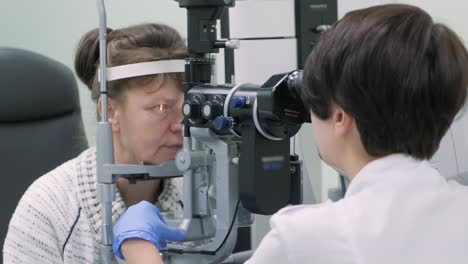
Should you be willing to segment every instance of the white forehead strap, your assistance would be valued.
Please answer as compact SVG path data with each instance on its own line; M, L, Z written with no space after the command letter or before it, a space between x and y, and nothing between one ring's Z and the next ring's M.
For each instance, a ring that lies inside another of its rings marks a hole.
M111 81L128 78L148 75L168 73L174 73L185 72L185 60L180 59L178 60L165 60L145 62L123 65L107 68L107 81ZM100 73L98 69L98 79L100 83Z

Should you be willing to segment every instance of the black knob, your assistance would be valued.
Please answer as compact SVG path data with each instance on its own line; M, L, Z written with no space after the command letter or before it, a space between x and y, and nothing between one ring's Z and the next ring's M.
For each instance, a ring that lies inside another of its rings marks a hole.
M211 100L206 102L205 102L202 107L202 111L201 111L204 118L209 119L214 119L219 116L222 115L223 115L223 103L216 100Z
M189 97L184 103L182 107L182 111L185 118L191 120L189 121L193 124L202 124L206 123L206 121L203 117L201 112L202 106L206 99L204 95L196 94L194 94Z
M182 111L183 109L183 114L186 118L197 119L201 118L201 107L199 103L192 101L188 101L184 103L183 106Z

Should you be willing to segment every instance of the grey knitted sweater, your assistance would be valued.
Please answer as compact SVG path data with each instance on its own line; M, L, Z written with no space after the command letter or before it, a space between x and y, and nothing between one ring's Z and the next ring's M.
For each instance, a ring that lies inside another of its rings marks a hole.
M99 249L101 220L100 215L101 210L97 196L96 157L96 151L94 147L82 152L78 157L67 162L41 177L32 184L21 199L10 222L8 232L3 249L3 259L5 264L22 263L52 264L59 263L99 263ZM164 180L163 189L156 204L162 211L171 211L179 215L182 211L181 195L182 185L182 178ZM113 204L113 221L119 218L126 208L120 194L116 190L116 200Z

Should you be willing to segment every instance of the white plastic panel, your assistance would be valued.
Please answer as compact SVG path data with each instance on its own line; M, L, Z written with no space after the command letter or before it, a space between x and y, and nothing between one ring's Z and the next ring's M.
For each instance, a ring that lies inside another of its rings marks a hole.
M431 160L431 164L445 177L448 179L454 179L463 184L468 185L468 115L463 110L455 119L451 127L442 140L439 149Z
M448 179L452 179L458 177L458 172L455 151L454 144L452 136L452 132L450 129L443 138L441 142L438 150L430 161L431 165L439 171L441 175Z
M297 41L294 39L273 39L271 40L242 40L240 48L234 51L235 75L235 79L236 83L252 83L261 85L266 81L274 74L292 71L297 69Z
M295 37L295 19L294 0L237 0L235 6L229 10L230 22L230 38L236 39L241 38L260 38L283 37Z
M468 185L468 112L467 108L464 113L460 116L456 118L452 126L452 133L453 137L457 163L459 175L461 178L461 183Z
M399 1L397 0L338 0L338 19L341 19L347 12L358 9L366 8L372 6L384 4L396 3Z

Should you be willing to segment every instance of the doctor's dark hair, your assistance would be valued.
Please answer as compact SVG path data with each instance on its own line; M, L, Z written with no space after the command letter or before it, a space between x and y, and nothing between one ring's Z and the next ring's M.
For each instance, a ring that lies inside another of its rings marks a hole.
M143 62L174 59L185 59L187 56L187 49L184 41L180 35L176 30L169 26L161 24L142 24L115 30L107 29L107 61L108 67ZM75 69L78 76L83 83L91 90L92 98L96 102L100 95L100 85L98 81L99 55L99 29L93 29L84 35L80 42L76 53L75 62ZM126 90L137 85L143 85L153 80L157 75L153 75L136 77L108 82L108 91L109 97L120 100L124 94ZM183 73L175 73L173 74L161 74L165 77L175 78L180 83L183 79Z
M468 79L468 54L459 37L446 26L434 22L426 12L416 7L398 4L377 6L350 12L323 35L308 58L305 67L303 96L306 106L319 118L324 120L330 117L332 105L337 105L354 118L365 150L372 156L379 157L395 153L404 153L420 159L430 159L437 150L441 139L447 131L456 115L466 102Z

